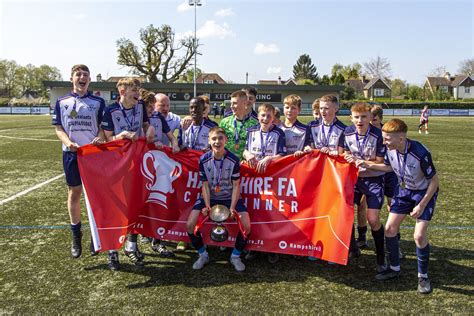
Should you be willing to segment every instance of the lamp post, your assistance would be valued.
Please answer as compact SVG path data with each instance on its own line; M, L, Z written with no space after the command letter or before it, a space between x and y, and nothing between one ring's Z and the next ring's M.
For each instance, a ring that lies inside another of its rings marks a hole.
M197 93L196 82L197 59L197 6L201 6L202 5L201 0L189 0L189 4L190 6L194 6L194 67L193 80L194 92L193 97L196 97Z

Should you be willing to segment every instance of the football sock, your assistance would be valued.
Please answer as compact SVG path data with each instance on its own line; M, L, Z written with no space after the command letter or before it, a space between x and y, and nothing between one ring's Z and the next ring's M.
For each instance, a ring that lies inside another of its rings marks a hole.
M366 240L367 226L359 226L357 227L358 235L358 240Z
M235 250L239 251L239 254L243 251L246 245L246 241L243 237L243 235L239 232L236 239L235 246ZM247 237L248 239L248 236Z
M196 236L194 233L188 233L188 235L191 241L192 246L199 252L204 246L202 238L200 232L199 233L198 231Z
M72 234L74 238L80 238L81 236L81 222L80 222L76 224L70 224L70 229L71 227Z
M428 267L430 251L430 246L428 243L425 248L420 248L416 247L416 251L418 262L418 274L421 275L427 275L428 271Z
M389 254L390 267L392 270L399 271L400 269L399 247L399 244L397 236L393 237L385 237L386 247Z
M377 264L380 265L384 265L385 261L384 242L384 227L385 226L381 225L380 229L376 231L372 230L372 235L373 237L376 250Z
M352 228L351 236L350 247L350 251L357 251L358 248L357 243L355 239L355 228L353 223Z
M235 248L234 248L232 252L231 257L240 257L241 251L240 251Z

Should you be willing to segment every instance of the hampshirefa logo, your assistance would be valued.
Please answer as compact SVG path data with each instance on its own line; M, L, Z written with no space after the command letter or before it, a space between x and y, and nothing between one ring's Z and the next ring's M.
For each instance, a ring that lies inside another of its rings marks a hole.
M167 194L175 192L171 184L182 175L182 169L181 164L171 159L162 151L153 150L148 152L144 155L141 170L144 177L150 182L146 184L146 189L150 191L150 193L146 202L158 204L168 209L167 202ZM154 169L150 170L149 159L151 162Z

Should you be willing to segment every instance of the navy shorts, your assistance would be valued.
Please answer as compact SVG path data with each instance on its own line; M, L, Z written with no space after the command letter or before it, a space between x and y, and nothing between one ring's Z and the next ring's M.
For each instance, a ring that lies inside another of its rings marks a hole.
M422 199L425 195L427 190L415 190L403 189L398 186L394 197L392 200L390 211L391 213L400 214L407 214L411 213L413 209ZM422 214L418 219L430 221L433 215L438 194L438 190L430 200L424 210Z
M231 201L232 200L215 200L211 199L210 204L211 202L211 207L215 205L220 204L225 206L230 209ZM247 208L244 204L242 199L239 199L236 206L236 211L239 213L243 212L247 212ZM205 203L203 198L199 198L193 207L193 210L201 210L205 207Z
M398 179L395 173L396 172L389 172L384 175L384 195L388 197L389 198L393 198L394 194L395 194L395 190L398 185Z
M384 199L384 176L378 176L376 177L359 177L356 184L355 188L354 197L354 203L359 206L363 195L365 194L368 208L373 209L381 209L383 205Z
M77 159L77 153L75 152L69 152L63 151L63 166L66 178L67 185L71 187L76 186L82 185L82 183L79 171Z

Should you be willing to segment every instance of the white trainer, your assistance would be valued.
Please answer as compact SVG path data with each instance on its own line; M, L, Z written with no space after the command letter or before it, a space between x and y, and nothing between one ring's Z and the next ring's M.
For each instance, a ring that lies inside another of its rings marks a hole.
M231 257L230 259L230 263L234 266L235 270L239 272L243 272L245 269L246 268L244 263L242 262L240 257Z
M209 256L207 255L199 255L199 258L194 262L193 267L194 270L199 270L203 268L208 262L209 264Z

